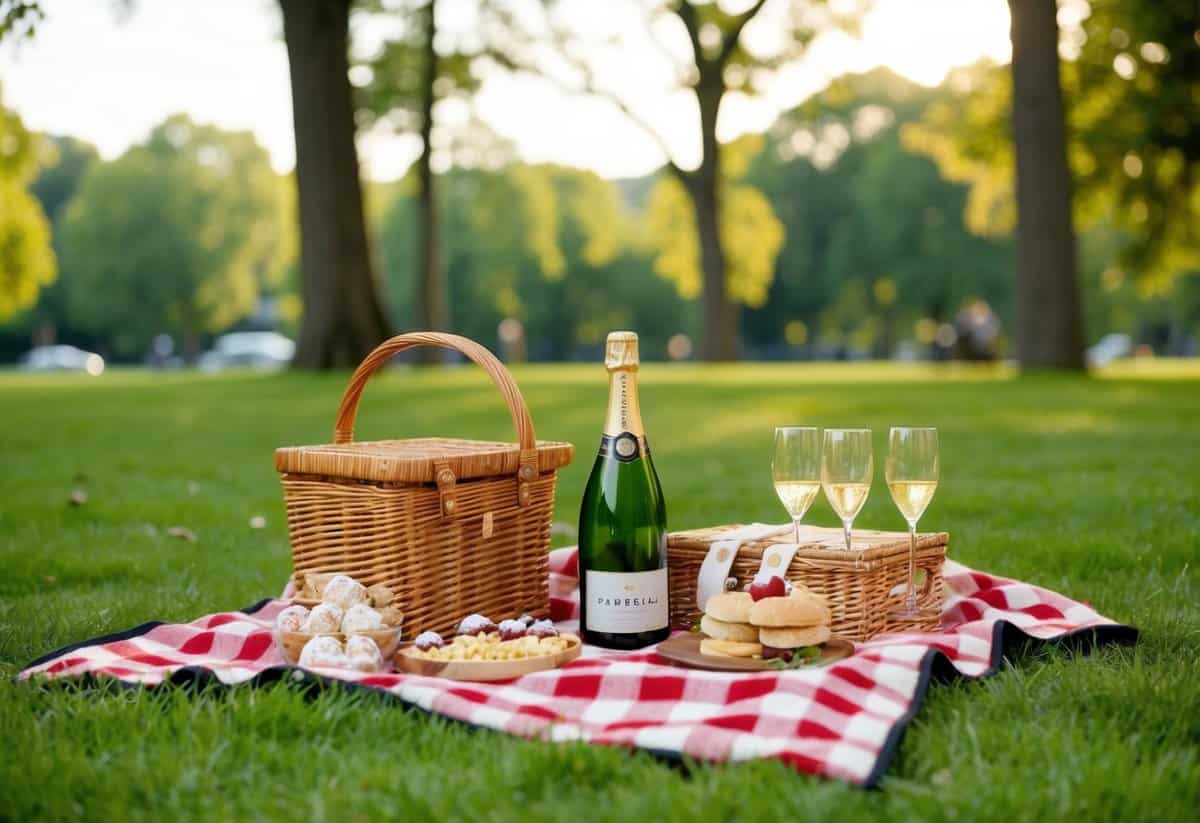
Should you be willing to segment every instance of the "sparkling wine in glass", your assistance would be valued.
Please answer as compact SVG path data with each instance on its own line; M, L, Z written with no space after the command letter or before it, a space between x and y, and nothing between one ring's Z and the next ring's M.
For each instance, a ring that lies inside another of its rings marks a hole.
M820 488L820 429L813 427L788 427L776 427L771 468L776 493L791 517L794 525L796 543L800 542L800 521L813 502Z
M847 551L852 550L852 523L861 510L869 494L873 471L872 434L870 429L825 429L824 434L821 474L822 485L829 503L843 523Z
M893 618L910 621L934 616L937 610L918 607L915 579L915 544L916 526L932 499L937 487L939 472L938 436L936 428L892 427L889 434L889 453L885 469L885 475L892 498L909 527L910 544L908 576L904 604L892 613Z

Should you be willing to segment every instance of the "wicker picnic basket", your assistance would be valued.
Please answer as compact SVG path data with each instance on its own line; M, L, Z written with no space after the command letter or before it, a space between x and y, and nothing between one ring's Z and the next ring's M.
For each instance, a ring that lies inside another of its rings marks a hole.
M548 553L557 469L570 463L574 449L570 443L537 441L528 408L510 373L484 346L458 335L416 331L394 337L378 346L356 369L343 395L335 423L333 444L276 449L275 466L281 473L295 575L317 571L347 573L366 585L383 583L392 589L412 631L450 631L464 615L477 611L498 620L526 613L544 617L548 612ZM503 395L516 428L518 444L441 438L352 442L359 398L369 378L395 354L421 345L454 349L480 365Z
M785 576L825 597L832 609L832 633L859 643L881 633L905 630L937 630L940 626L939 616L919 623L902 623L889 618L889 612L900 605L908 570L909 536L905 533L854 529L855 551L846 552L841 528L803 527L801 547L796 552ZM671 624L674 628L689 629L702 615L695 602L699 570L713 542L727 539L742 527L733 525L671 533L668 539ZM918 534L914 568L925 575L917 596L920 606L935 606L939 615L945 589L941 570L948 544L947 533ZM791 524L769 535L741 542L729 573L738 588L744 588L758 572L764 551L772 545L794 542Z

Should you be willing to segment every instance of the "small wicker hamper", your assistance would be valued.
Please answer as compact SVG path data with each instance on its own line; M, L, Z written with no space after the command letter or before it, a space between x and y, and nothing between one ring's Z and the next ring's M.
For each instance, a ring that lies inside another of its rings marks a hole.
M333 444L283 448L275 452L275 466L281 474L295 574L343 571L369 586L380 582L391 588L411 630L451 631L462 616L476 611L498 619L529 613L540 617L548 614L548 553L557 469L570 463L574 450L570 443L537 441L527 406L510 373L485 347L459 335L416 331L394 337L378 346L358 367L344 392L336 419ZM484 369L505 399L517 432L518 444L439 438L353 442L354 423L360 396L369 378L395 354L417 346L435 346L459 351Z
M889 618L889 612L901 604L902 587L907 579L909 542L907 533L854 530L854 544L864 549L845 552L842 529L807 527L802 527L802 542L784 576L825 597L832 609L832 633L858 643L881 633L906 630L935 631L940 628L940 616L918 623L902 623ZM671 533L668 540L671 626L681 629L690 628L702 615L696 604L698 574L713 542L730 539L745 527L733 525ZM925 575L917 596L920 606L934 606L939 616L945 588L941 570L948 544L947 533L918 534L914 568ZM791 524L768 534L740 541L728 574L743 589L758 571L765 551L775 545L795 542Z

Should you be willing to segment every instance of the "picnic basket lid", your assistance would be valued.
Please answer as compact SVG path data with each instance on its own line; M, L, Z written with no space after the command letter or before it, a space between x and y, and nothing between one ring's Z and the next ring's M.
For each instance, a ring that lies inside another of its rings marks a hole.
M907 555L909 551L909 537L907 533L856 528L852 535L856 549L846 552L843 529L801 525L801 544L795 556L803 561L812 561L830 568L846 566L860 570L868 567L875 561L885 560L895 555ZM668 535L669 547L675 550L693 548L698 552L705 552L713 541L730 539L747 527L744 523L673 532ZM793 542L794 526L789 523L779 527L776 531L740 541L739 552L751 557L761 557L766 548L775 544ZM949 535L945 532L917 533L916 545L918 550L948 545Z
M528 408L509 371L486 347L462 336L433 332L414 332L393 337L376 348L355 370L343 395L335 422L333 444L278 448L275 453L276 470L285 473L378 482L415 483L437 482L438 472L448 467L459 480L500 475L515 475L527 464L541 474L571 463L574 446L567 442L537 441ZM414 347L429 345L459 351L483 368L504 397L516 429L518 443L435 437L353 442L354 423L361 394L369 378L394 355Z

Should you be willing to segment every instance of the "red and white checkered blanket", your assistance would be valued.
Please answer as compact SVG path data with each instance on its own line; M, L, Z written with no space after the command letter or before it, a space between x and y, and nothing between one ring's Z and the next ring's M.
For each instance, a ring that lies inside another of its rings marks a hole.
M272 640L271 623L286 601L271 598L243 611L209 615L187 624L148 623L125 632L76 644L42 657L21 672L20 678L102 676L151 687L166 682L213 681L228 685L271 682L282 677L340 681L389 692L407 704L469 723L531 738L641 747L664 757L720 761L775 757L803 772L833 777L870 787L880 780L906 727L919 709L931 678L986 676L997 669L1005 652L1028 642L1068 642L1087 647L1099 642L1136 642L1137 630L1111 622L1087 606L1049 590L975 571L949 560L943 569L948 589L942 632L887 635L858 645L854 655L823 668L749 673L706 672L668 666L650 649L624 654L591 649L568 666L496 684L462 683L408 674L367 674L331 669L306 672L286 666ZM578 615L575 549L562 549L551 554L552 616L569 628Z

